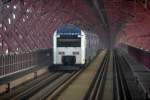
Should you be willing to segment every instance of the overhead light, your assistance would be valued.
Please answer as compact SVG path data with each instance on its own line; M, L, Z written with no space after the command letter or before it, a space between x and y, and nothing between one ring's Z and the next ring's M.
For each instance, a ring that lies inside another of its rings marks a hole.
M8 5L5 7L9 8L11 6Z
M13 19L17 18L16 17L16 16L13 12Z
M26 16L27 20L29 17L30 16Z
M12 19L8 18L8 23L11 24L11 20Z
M25 22L25 19L23 17L23 22Z
M26 12L29 13L30 11L30 9L27 9Z
M8 49L6 49L5 53L8 54Z
M23 38L22 35L19 34L19 38L22 39Z
M2 28L2 24L0 22L0 28Z
M15 4L13 7L15 10L17 8Z
M8 28L4 27L4 31L8 30L6 29Z

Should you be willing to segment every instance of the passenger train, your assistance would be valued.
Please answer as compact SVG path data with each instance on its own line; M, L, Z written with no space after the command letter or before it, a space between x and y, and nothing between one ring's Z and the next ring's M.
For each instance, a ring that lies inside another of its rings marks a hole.
M95 57L99 49L99 39L97 35L92 33L89 33L83 30L82 30L78 27L74 25L70 24L65 24L60 27L54 32L53 39L53 67L56 67L53 69L62 69L66 70L71 69L78 69L80 68L89 62L90 59L93 59L94 55Z

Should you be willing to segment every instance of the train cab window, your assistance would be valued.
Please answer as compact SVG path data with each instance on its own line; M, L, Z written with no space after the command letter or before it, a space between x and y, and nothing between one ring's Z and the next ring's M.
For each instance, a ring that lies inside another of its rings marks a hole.
M66 37L61 37L57 38L57 47L80 47L81 45L81 38L80 37L72 36L68 36Z

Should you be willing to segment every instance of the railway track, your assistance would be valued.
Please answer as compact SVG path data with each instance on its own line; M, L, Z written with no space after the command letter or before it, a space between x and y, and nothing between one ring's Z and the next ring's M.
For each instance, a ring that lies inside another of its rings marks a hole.
M54 100L56 96L60 94L59 93L63 91L75 78L79 75L82 70L80 70L80 71L68 73L66 73L57 79L52 83L47 86L31 97L30 96L29 100L38 100L36 99L44 100L48 98L49 97L50 98L51 96Z
M35 93L46 86L47 85L54 81L56 79L60 77L61 77L61 75L65 74L63 73L47 73L47 74L37 79L32 81L27 84L26 84L15 90L13 90L9 93L3 96L2 98L4 99L8 99L12 98L10 99L14 100L27 99Z
M51 76L53 73L45 73L45 74L39 77L38 78L28 82L29 83L25 83L25 84L20 86L13 89L9 92L3 95L2 98L7 99L13 98L14 97L26 90L30 87L34 86L35 85L41 81Z
M132 100L130 92L128 87L127 82L125 78L124 74L121 67L123 67L121 66L125 64L121 63L120 59L121 61L121 58L116 54L118 53L114 52L115 53L113 59L114 64L113 62L114 69L112 70L114 71L113 74L114 78L113 85L113 94L114 100Z
M120 52L116 50L115 52L114 50L115 53L113 61L117 63L114 63L114 92L113 90L114 96L114 100L147 100L143 94L143 93L140 89L137 83L137 76L136 78L132 70L130 65L128 63L124 57Z
M102 64L101 64L96 76L95 77L85 96L84 100L145 100L143 96L141 94L139 90L137 84L136 86L136 81L134 76L131 70L129 65L128 64L124 59L122 55L117 53L116 50L114 50L109 53L107 53L103 60Z
M18 100L24 100L28 99L35 100L45 100L48 96L53 95L53 93L57 90L58 93L58 88L63 86L63 88L69 84L83 69L79 70L81 71L64 72L58 72L48 73L28 83L18 88L13 90L8 93L3 95L1 98L5 100L5 99ZM62 92L62 89L61 90Z
M108 69L110 69L109 62L111 55L110 57L111 53L109 51L104 58L102 64L101 64L97 73L94 80L93 79L93 83L91 85L84 98L84 100L101 100L103 97L105 84L106 82L106 78L108 73Z

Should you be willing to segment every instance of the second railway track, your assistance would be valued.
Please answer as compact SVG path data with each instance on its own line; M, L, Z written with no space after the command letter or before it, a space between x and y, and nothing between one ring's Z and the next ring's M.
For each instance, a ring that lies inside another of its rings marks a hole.
M76 76L78 76L83 69L82 69L79 71L63 72L64 71L58 72L56 72L48 73L36 79L31 81L32 82L27 83L24 85L22 85L22 86L10 91L10 92L3 95L2 97L3 99L20 100L40 100L38 99L42 100L46 99L49 95L53 95L53 92L57 90L59 87L64 86L64 87L68 85Z
M104 97L105 99L104 95L106 91L104 91L106 87L105 85L108 83L106 80L107 77L111 75L107 75L112 73L108 73L108 69L110 71L112 66L110 66L109 62L110 62L112 54L111 52L108 52L105 56L102 63L101 64L95 77L89 89L86 94L84 99L87 100L102 100ZM110 88L111 90L111 85ZM109 92L108 90L107 92Z
M52 94L55 92L62 86L64 87L68 85L72 80L73 82L73 79L79 75L82 70L80 70L80 71L68 73L63 74L62 76L57 79L52 83L48 85L37 93L33 95L33 96L28 99L31 100L38 100L36 99L44 100L51 95L52 95L54 96L52 97L55 98L55 95L58 95L56 94L54 95ZM66 88L63 88L59 91L63 91L61 90Z

